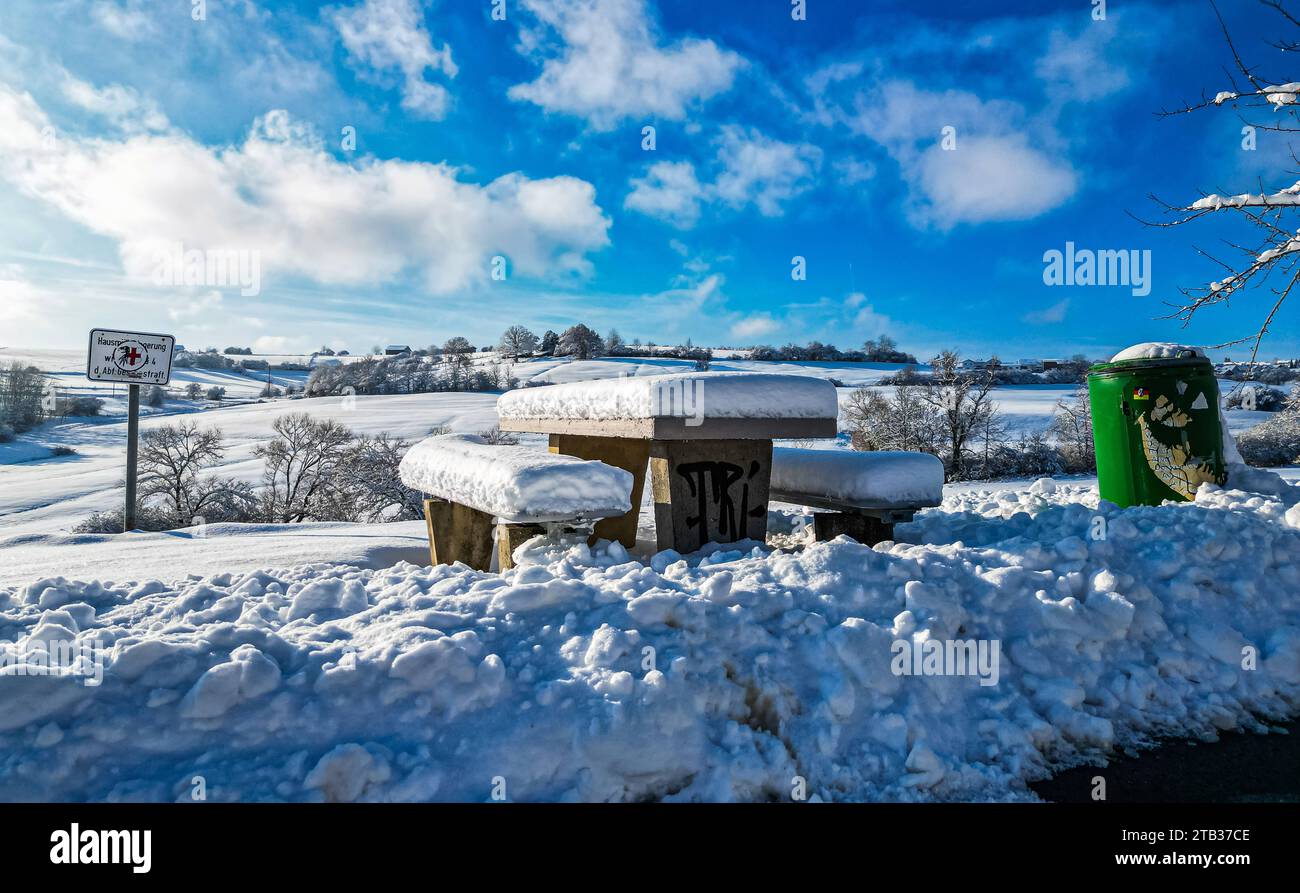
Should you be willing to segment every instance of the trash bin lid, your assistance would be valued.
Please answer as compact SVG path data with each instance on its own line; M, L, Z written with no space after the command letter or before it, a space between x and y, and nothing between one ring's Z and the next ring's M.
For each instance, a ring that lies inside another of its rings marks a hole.
M1164 342L1146 342L1129 347L1119 352L1109 361L1096 364L1089 368L1089 376L1126 373L1148 370L1166 370L1183 367L1212 367L1212 363L1201 348Z

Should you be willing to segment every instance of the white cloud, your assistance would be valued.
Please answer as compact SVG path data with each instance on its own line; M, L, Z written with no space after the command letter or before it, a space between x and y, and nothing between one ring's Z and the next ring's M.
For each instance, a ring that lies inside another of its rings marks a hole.
M1031 132L1043 143L1054 144L1060 142L1051 126L1030 127L1022 106L999 100L985 101L966 91L926 91L909 82L890 81L871 96L859 95L852 127L884 146L897 163L912 192L910 214L914 223L947 229L962 223L1031 219L1066 202L1076 192L1079 180L1069 160L1031 143ZM947 150L942 143L945 128L952 127L956 147Z
M1046 50L1036 62L1035 73L1058 98L1065 100L1096 100L1120 91L1130 85L1130 74L1124 65L1108 57L1107 49L1116 32L1114 24L1095 23L1081 29L1076 37L1072 37L1062 29L1056 29L1050 34Z
M429 32L424 28L422 11L416 0L365 0L358 6L334 10L332 18L354 67L380 75L397 70L402 75L402 106L415 116L435 120L445 117L450 101L450 92L442 85L425 79L428 69L454 79L458 71L447 43L435 49Z
M108 0L97 0L91 8L92 17L103 28L119 38L130 41L138 40L154 33L156 26L154 18L144 11L141 0L129 0L119 3Z
M508 94L515 100L531 102L547 110L583 117L596 129L609 130L625 118L637 116L675 120L684 119L689 105L728 91L743 60L737 53L719 48L712 40L689 38L670 44L662 43L648 15L644 0L522 0L523 5L541 22L543 29L521 31L520 52L543 63L538 79L511 87ZM559 46L546 29L559 37Z
M758 339L775 331L780 327L778 322L769 314L761 313L745 317L733 325L730 330L732 336L741 339Z
M198 296L178 298L173 301L168 308L168 315L172 321L179 322L196 319L221 310L223 305L223 299L220 291L211 291Z
M1041 310L1029 312L1022 317L1023 321L1037 325L1061 323L1064 319L1070 306L1070 300L1066 298Z
M186 250L258 251L263 276L284 272L327 285L384 283L415 274L433 294L446 294L488 279L491 256L506 256L510 275L547 276L590 273L589 253L607 246L610 222L595 201L595 188L587 181L565 176L535 180L513 172L484 185L462 181L458 170L448 165L368 158L351 164L328 155L312 132L280 111L258 118L242 145L207 147L176 131L115 139L41 138L49 119L30 96L0 85L0 175L27 195L47 203L90 230L115 240L127 274L149 281L160 252L180 241Z
M786 143L768 138L756 130L730 125L723 128L718 158L723 168L714 185L714 195L738 209L752 203L765 216L779 216L782 212L781 205L809 188L821 159L821 151L812 145Z
M631 180L632 191L625 200L624 207L661 219L681 229L688 229L696 224L704 203L722 203L739 210L752 205L764 216L774 217L783 214L783 205L812 186L821 160L821 150L808 144L791 144L768 138L756 130L730 125L722 128L715 162L716 174L712 182L701 182L692 163L688 161L658 162L650 166L645 176Z
M154 102L144 99L133 89L116 84L99 88L65 73L62 88L64 95L72 102L83 109L104 117L127 131L157 131L164 130L170 125L166 117Z
M697 178L694 166L690 161L662 161L651 165L644 178L634 178L631 182L632 190L625 200L624 207L665 221L681 229L690 229L698 220L706 191Z
M12 326L27 322L36 317L43 300L41 292L24 278L22 268L12 264L0 265L0 321Z

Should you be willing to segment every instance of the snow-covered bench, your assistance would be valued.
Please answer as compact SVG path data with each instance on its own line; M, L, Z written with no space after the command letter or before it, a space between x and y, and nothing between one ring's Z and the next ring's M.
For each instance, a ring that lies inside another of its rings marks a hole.
M492 556L492 525L499 522L496 539L499 569L512 566L511 554L521 542L547 530L622 515L631 510L632 474L606 464L515 445L492 445L474 435L441 435L425 439L411 448L400 463L400 477L405 485L431 496L425 503L433 564L447 564L459 561L479 570L489 570Z
M929 454L908 452L870 452L785 448L774 448L772 463L771 496L776 501L831 510L814 515L815 535L818 542L846 535L868 545L892 538L894 524L911 520L916 510L941 504L944 469L941 460Z

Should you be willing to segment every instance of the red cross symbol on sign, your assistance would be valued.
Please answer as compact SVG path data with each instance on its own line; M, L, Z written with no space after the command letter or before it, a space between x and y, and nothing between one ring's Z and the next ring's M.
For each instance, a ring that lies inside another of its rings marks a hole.
M129 364L134 365L140 358L140 353L133 347L131 347L128 352L126 358Z

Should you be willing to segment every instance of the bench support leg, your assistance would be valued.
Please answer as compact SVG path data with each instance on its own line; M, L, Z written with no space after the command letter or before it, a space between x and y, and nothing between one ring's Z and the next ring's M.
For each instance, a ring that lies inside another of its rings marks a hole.
M658 550L673 549L682 553L694 552L710 542L725 543L745 539L766 541L772 450L771 440L675 440L653 442L651 446L651 469Z
M513 554L516 548L534 537L548 534L546 526L539 524L503 524L497 526L498 571L502 573L515 567L513 559Z
M864 545L873 546L880 542L893 539L893 525L884 522L873 516L859 513L847 512L839 513L822 512L814 514L814 529L816 542L825 542L842 535L847 536Z
M430 556L432 565L449 564L460 561L474 570L489 571L492 555L492 527L495 519L490 515L464 505L440 499L427 499L424 503L430 546Z
M632 509L624 515L600 520L595 526L593 539L601 538L618 542L628 549L636 547L638 523L646 476L650 445L649 441L623 438L560 434L550 434L548 451L587 460L598 460L627 471L633 475L633 485L631 495Z

